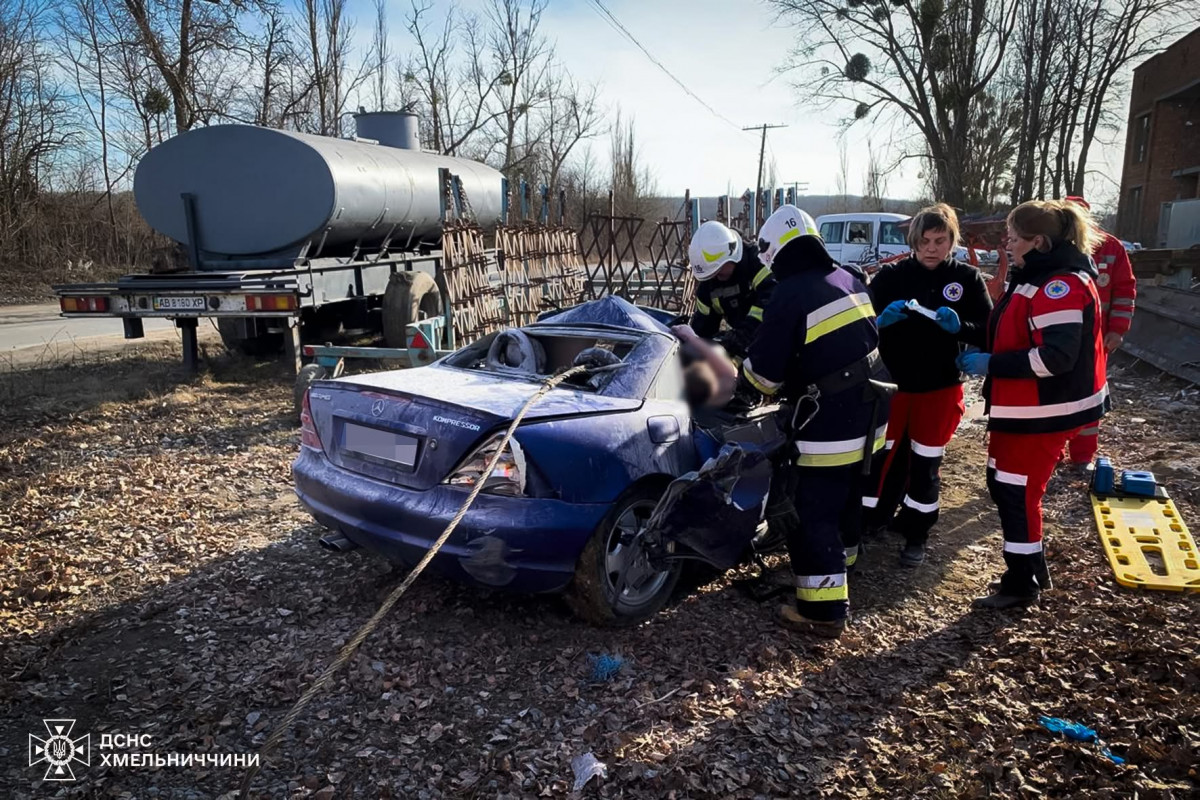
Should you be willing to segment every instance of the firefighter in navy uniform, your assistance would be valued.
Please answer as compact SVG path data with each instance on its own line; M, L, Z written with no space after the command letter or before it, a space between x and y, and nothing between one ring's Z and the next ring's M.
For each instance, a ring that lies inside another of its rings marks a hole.
M757 247L744 244L739 234L718 221L710 220L699 226L689 245L689 261L697 282L695 310L691 320L691 328L702 338L720 342L731 357L741 360L763 317L763 311L776 284L769 266L759 263ZM728 331L721 333L721 319L727 323Z
M849 272L838 268L824 247L811 216L792 205L784 205L765 222L759 235L759 259L770 267L778 282L742 367L740 389L778 397L795 408L789 425L795 459L778 477L794 487L795 523L787 532L788 549L796 586L796 601L781 608L781 623L801 631L829 637L839 637L849 616L846 555L839 528L861 520L864 468L884 444L890 384L877 349L878 337L871 300L864 285Z
M978 270L953 258L952 253L960 234L955 210L942 203L920 210L909 222L908 239L912 255L880 269L870 286L880 332L880 348L885 364L899 389L892 400L885 450L877 460L863 499L866 531L880 531L890 523L907 538L899 560L912 568L924 562L926 541L939 516L940 468L945 450L965 412L962 375L956 364L962 341L973 340L985 329L992 305L984 278ZM905 307L911 299L937 314L933 320Z

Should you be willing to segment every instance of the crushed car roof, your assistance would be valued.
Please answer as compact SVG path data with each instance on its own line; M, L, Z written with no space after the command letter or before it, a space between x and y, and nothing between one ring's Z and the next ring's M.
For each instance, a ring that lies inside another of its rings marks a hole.
M641 308L620 297L607 296L563 310L541 315L535 324L572 325L601 325L625 328L660 334L672 335L666 324L649 311ZM657 312L665 317L670 315L666 312Z

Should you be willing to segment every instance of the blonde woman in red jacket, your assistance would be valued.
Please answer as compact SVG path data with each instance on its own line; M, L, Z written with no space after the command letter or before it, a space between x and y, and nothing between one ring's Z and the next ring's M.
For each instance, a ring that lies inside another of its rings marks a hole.
M1043 546L1041 501L1048 481L1068 440L1082 429L1095 424L1107 410L1106 356L1100 303L1095 280L1098 274L1089 256L1097 239L1096 227L1084 209L1062 201L1032 201L1018 206L1008 215L1008 245L1015 267L1005 294L997 303L987 325L986 352L969 351L958 358L959 366L967 373L987 376L984 389L989 417L987 484L998 511L1003 532L1006 570L995 593L974 602L977 607L1001 609L1030 604L1050 582Z
M1136 303L1136 281L1128 255L1120 240L1107 232L1100 231L1100 240L1090 253L1099 273L1095 281L1101 305L1101 314L1105 349L1110 354L1120 347L1131 325ZM1092 461L1098 449L1099 422L1094 425L1085 427L1068 443L1069 459L1074 466L1085 466ZM1070 196L1065 199L1090 211L1090 206L1083 197Z

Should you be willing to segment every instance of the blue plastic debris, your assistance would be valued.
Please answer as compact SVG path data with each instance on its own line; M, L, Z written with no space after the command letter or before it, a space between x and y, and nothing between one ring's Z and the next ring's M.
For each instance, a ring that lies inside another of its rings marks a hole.
M622 657L606 654L588 655L589 661L592 665L592 680L596 682L606 682L612 679L621 669L626 661Z
M1116 764L1124 764L1125 760L1111 752L1101 741L1096 731L1080 723L1071 722L1063 719L1045 716L1041 716L1039 720L1043 727L1052 732L1062 734L1067 738L1076 741L1096 744L1100 749L1102 754Z

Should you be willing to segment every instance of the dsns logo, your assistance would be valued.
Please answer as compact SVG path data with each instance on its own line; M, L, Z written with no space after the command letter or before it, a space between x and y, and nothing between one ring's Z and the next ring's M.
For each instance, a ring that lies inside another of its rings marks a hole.
M71 766L74 761L86 766L90 766L90 733L75 739L70 738L75 723L75 719L44 719L43 723L48 734L48 738L43 739L33 734L29 734L29 766L39 765L44 762L48 764L44 780L49 781L72 781L76 779Z

